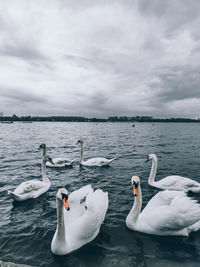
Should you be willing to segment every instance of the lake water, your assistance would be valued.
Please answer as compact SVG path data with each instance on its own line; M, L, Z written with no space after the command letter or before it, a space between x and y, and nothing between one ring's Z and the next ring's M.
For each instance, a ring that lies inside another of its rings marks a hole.
M158 167L157 180L171 174L178 174L200 181L200 124L186 123L137 123L134 129L130 123L41 123L22 123L18 122L10 125L0 124L0 260L36 266L72 266L79 267L114 266L118 267L125 266L199 266L200 258L200 232L192 233L191 237L162 237L144 234L132 231L126 228L125 219L133 203L132 185L130 180L133 175L140 176L143 195L143 207L159 190L149 187L147 181L152 163L145 163L146 156L150 153L155 153L158 158ZM95 240L76 251L66 256L56 256L51 253L50 246L52 238L56 228L56 195L58 188L67 186L69 192L91 183L93 188L100 188L109 193L109 206L104 223L101 227L100 233ZM47 169L48 176L52 183L50 190L37 199L15 204L7 194L8 189L14 190L17 185L24 181L31 179L41 179L41 166L42 151L37 149L41 143L47 143L47 154L54 158L62 156L79 159L80 153L80 147L76 145L76 141L80 138L84 140L84 158L99 156L110 158L118 157L110 167L98 168L81 168L77 162L73 168L57 169ZM191 195L199 201L200 195Z

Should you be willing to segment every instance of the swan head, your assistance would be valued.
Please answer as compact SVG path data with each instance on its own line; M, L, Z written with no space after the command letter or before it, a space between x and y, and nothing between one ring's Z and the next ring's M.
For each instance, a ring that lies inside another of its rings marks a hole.
M76 145L84 143L83 142L83 141L79 139L76 144Z
M147 157L147 158L145 162L147 162L151 160L157 160L157 158L155 154L149 154Z
M138 194L138 186L139 188L140 178L138 176L134 176L131 178L131 182L133 187L133 192L134 196L137 196Z
M46 143L45 145L44 143L40 145L39 148L40 149L46 149Z
M68 190L64 188L60 188L58 191L56 196L57 198L58 199L63 202L63 204L68 211L70 210L70 206L68 200Z
M47 155L44 155L43 157L43 161L46 163L48 161L52 164L54 165L54 163L52 159L52 158Z

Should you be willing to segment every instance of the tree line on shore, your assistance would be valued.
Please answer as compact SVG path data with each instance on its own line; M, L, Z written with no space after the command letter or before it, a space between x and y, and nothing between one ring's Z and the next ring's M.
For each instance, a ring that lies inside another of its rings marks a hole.
M8 121L9 122L19 121L26 122L200 122L200 119L180 118L155 118L148 116L135 116L131 117L125 116L119 116L108 117L107 119L101 118L88 118L80 116L44 116L46 117L40 116L18 116L14 114L15 115L9 116L2 116L0 117L0 121L4 122Z

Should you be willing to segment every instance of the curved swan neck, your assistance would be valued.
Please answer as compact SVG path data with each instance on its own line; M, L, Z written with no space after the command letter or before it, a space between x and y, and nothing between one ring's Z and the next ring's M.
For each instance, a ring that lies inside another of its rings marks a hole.
M42 162L42 181L46 183L49 183L50 181L47 176L46 173L46 162L44 159Z
M150 185L154 183L155 178L157 170L157 158L156 157L152 159L152 165L150 175L148 181L148 182Z
M138 193L134 200L134 202L133 206L128 215L126 219L126 224L128 228L133 229L133 230L137 228L136 226L139 215L141 210L142 204L142 195L140 185L138 187Z
M63 207L63 203L58 199L56 199L57 209L57 240L58 238L59 242L64 242L65 244L65 225L64 218Z
M82 141L80 145L81 147L80 158L80 162L83 162L83 143Z
M142 203L142 194L140 184L138 187L138 193L134 200L134 203L132 208L129 214L131 217L132 222L136 223L138 218L141 211Z

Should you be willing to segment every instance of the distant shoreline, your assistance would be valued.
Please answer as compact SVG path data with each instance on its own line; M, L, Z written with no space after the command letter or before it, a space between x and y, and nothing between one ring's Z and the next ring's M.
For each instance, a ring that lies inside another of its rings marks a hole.
M99 118L89 118L77 116L50 116L46 117L38 116L30 117L32 116L25 116L19 117L15 115L11 116L4 116L0 117L0 122L3 123L22 122L30 123L33 122L128 122L132 123L141 122L148 122L153 123L164 122L168 123L169 122L187 122L200 123L200 119L180 118L169 118L163 119L146 116L126 117L127 116L119 117L118 116L112 117L108 117L107 119Z

